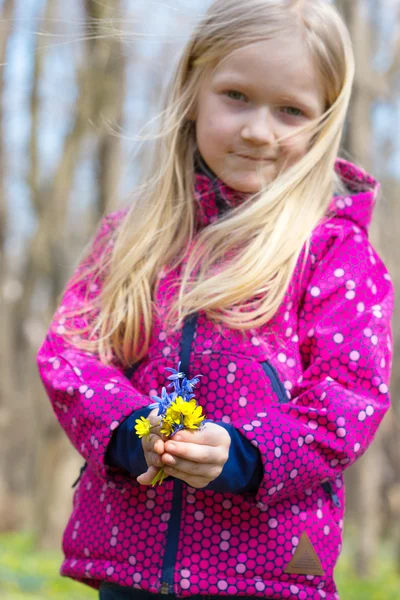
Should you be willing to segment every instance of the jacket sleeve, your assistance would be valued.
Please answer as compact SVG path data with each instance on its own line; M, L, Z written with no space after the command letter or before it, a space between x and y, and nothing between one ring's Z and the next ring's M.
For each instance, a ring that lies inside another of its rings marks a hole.
M135 411L117 427L114 431L106 452L105 461L107 465L121 468L129 472L132 477L137 477L147 471L148 467L145 457L141 439L136 435L135 428L136 420L142 417L147 418L151 411L151 409L147 407Z
M223 422L216 423L225 429L229 434L231 438L231 442L228 459L223 468L221 474L204 489L209 489L217 492L239 494L255 494L258 489L263 477L263 468L260 454L257 448L233 426Z
M105 464L105 454L114 430L134 411L150 404L150 399L134 388L124 374L123 369L113 365L104 365L97 356L79 348L70 339L63 335L67 327L71 325L76 329L83 328L86 323L84 317L71 316L71 311L83 307L87 297L93 298L99 292L102 282L98 279L82 279L81 274L96 261L101 260L102 253L110 251L111 235L118 219L115 214L103 219L88 256L79 266L67 286L60 305L55 314L46 337L38 353L37 358L39 373L58 420L76 449L99 477L107 481L116 481L115 475L121 475L120 471Z
M391 322L394 300L393 286L385 265L370 244L365 233L355 232L351 226L343 226L340 234L329 243L329 249L321 256L313 255L313 266L309 270L308 284L299 305L298 340L303 368L303 373L291 391L289 403L268 405L265 413L255 416L253 423L233 423L260 451L264 469L264 476L255 500L265 506L312 488L336 477L358 459L368 448L389 406L389 385L392 362L392 337Z

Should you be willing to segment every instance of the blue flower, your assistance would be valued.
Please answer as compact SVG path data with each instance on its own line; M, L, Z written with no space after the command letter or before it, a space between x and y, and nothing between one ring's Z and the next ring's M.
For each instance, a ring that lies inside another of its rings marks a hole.
M148 408L153 409L158 407L158 416L165 414L167 410L171 403L175 401L176 397L176 392L172 392L171 394L167 394L166 388L163 386L162 391L161 398L156 396L152 396L152 399L156 401L156 402L150 405Z
M173 374L169 376L166 378L172 382L167 386L170 387L174 387L175 391L178 395L182 393L181 385L179 380L185 378L185 373L179 371L181 363L181 360L178 364L178 369L176 370L172 368L166 367L166 370L171 372Z
M169 437L173 437L177 432L182 430L186 428L185 427L183 423L179 423L181 424L174 424L173 426L173 430Z
M199 379L200 375L197 376L192 379L188 381L186 377L183 379L182 386L182 390L185 392L191 393L196 385L196 384L201 380Z
M179 362L177 370L167 367L165 368L173 374L167 377L172 382L167 385L167 387L173 387L175 390L168 393L165 387L162 388L161 397L153 395L152 398L155 402L149 405L150 410L158 407L158 416L164 418L168 408L176 399L179 395L186 402L190 402L196 395L192 393L196 384L200 381L201 374L189 380L184 373L179 371L181 362ZM182 384L180 381L182 378Z
M181 366L181 360L178 364L178 370L176 370L172 368L166 367L165 370L172 372L172 375L167 377L167 379L175 381L181 378L183 379L185 377L185 373L181 372L179 372L180 364Z

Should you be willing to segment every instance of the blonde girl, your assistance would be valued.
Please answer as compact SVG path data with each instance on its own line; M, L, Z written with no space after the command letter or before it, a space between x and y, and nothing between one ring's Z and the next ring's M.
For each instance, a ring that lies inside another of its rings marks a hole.
M389 405L388 389L392 359L393 286L385 265L367 238L379 185L368 173L337 157L355 72L349 33L335 8L325 0L216 0L195 30L183 54L170 87L152 162L129 210L104 217L90 251L70 281L38 356L41 376L60 423L85 462L63 539L65 558L60 572L99 590L102 600L238 596L296 600L338 599L333 573L341 549L344 512L343 472L368 448ZM148 407L178 363L187 376L202 375L195 394L209 420L200 431L181 431L169 441L156 429L141 441L135 434L135 422L143 415L156 427L159 413ZM151 481L162 467L169 477L155 489Z

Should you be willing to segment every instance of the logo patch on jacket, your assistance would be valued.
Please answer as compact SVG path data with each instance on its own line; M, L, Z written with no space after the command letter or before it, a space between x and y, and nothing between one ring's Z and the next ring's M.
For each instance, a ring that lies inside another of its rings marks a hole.
M309 538L305 532L303 532L298 546L291 560L284 571L284 573L291 574L318 575L323 577L324 573L320 561L315 551Z

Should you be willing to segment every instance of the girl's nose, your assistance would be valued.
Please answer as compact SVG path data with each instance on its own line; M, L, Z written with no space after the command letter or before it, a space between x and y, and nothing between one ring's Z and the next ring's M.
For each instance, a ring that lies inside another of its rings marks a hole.
M273 124L273 118L268 109L262 108L254 111L249 115L241 133L243 139L259 145L270 144L274 141L275 138Z

